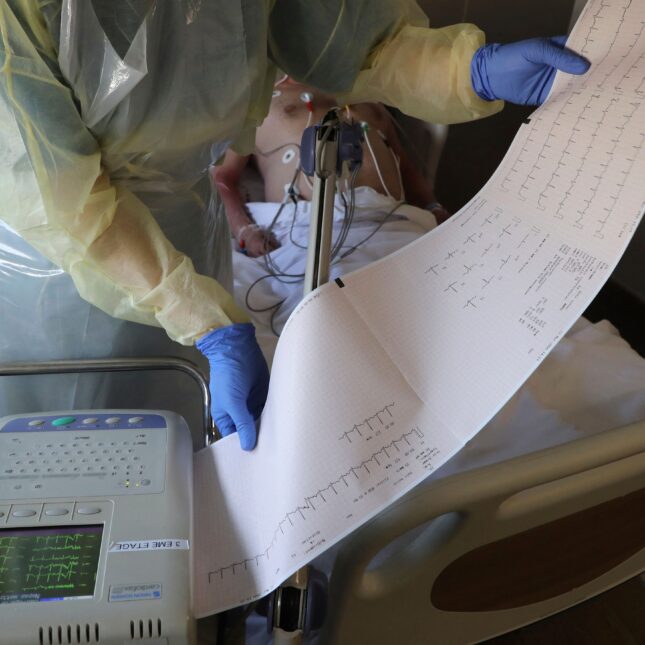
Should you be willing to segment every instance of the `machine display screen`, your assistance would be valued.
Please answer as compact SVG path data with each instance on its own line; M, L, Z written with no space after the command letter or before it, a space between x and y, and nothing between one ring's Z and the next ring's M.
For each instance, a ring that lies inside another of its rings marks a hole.
M94 594L103 529L103 525L85 525L79 526L32 528L0 529L0 603L66 600L70 598L92 597Z

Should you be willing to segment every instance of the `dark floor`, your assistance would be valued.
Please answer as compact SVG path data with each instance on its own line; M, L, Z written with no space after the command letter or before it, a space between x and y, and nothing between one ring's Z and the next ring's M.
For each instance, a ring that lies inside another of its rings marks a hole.
M645 357L645 302L637 295L625 289L611 278L584 313L584 316L594 322L603 319L608 319L618 328L621 334L640 355Z
M597 597L566 611L534 624L508 634L486 641L486 645L645 645L645 582L641 575Z

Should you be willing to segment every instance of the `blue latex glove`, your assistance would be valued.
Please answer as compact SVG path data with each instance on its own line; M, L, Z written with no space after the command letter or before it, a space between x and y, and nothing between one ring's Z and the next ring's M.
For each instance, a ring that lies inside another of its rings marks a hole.
M471 62L471 79L474 90L483 99L490 101L500 99L523 105L539 105L544 102L551 88L557 70L576 75L584 74L590 68L590 62L580 55L565 47L566 35L552 38L537 38L504 45L496 44L485 45L476 51Z
M242 449L251 450L256 446L257 434L254 420L260 416L267 397L269 381L269 370L256 340L254 326L249 323L241 323L213 330L197 341L196 346L209 361L210 369L211 414L220 433L225 436L237 431Z

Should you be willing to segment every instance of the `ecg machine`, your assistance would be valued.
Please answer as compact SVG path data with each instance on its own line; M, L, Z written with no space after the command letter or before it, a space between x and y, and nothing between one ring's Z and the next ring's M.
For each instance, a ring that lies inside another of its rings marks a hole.
M94 643L122 644L142 641L149 645L171 645L195 641L195 620L191 617L192 503L192 439L184 420L174 413L148 410L86 410L14 415L0 419L0 645L64 645Z

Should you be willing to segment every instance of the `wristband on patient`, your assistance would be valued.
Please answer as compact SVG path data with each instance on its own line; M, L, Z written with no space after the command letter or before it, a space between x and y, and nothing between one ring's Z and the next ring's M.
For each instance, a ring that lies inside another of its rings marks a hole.
M252 231L261 229L261 227L255 223L251 223L244 226L239 229L236 236L236 240L241 251L246 254L247 253L246 248L245 234L248 229Z

